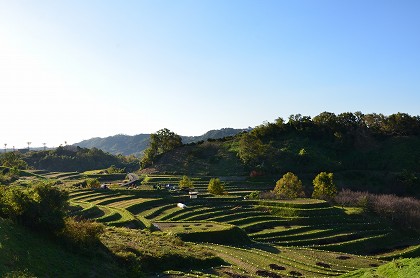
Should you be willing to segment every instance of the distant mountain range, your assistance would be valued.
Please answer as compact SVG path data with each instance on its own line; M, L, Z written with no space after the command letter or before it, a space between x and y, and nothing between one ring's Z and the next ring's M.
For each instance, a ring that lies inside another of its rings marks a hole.
M141 156L149 144L150 134L140 134L132 136L120 134L103 138L97 137L82 141L72 145L87 148L97 148L109 153L114 154L130 155ZM250 128L246 129L223 128L216 130L211 130L200 136L181 136L184 144L208 140L209 139L217 139L235 135L241 132L250 130Z

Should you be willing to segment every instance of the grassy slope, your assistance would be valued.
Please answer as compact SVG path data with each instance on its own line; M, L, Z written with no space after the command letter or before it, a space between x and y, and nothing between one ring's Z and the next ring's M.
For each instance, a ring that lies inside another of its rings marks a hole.
M142 271L149 273L160 272L166 270L179 270L203 268L207 268L224 263L212 253L202 247L184 242L178 238L168 233L154 232L152 233L146 230L137 230L131 229L110 227L102 236L101 240L105 246L121 259L127 262L130 266L140 265Z
M128 277L142 275L141 273L159 272L170 269L183 270L194 268L207 268L224 263L205 249L195 245L187 243L171 235L163 233L152 233L145 230L141 231L123 228L107 228L105 232L100 238L105 247L102 251L97 250L88 254L74 253L53 241L14 224L7 220L0 218L0 277L20 273L25 273L27 277Z
M340 278L396 278L417 277L420 277L420 258L414 258L412 259L402 259L391 262L380 266L376 268L361 269L344 275L340 276Z
M0 276L4 276L9 273L19 271L23 271L28 275L43 277L124 277L125 271L118 267L114 261L105 254L101 254L85 256L80 254L72 253L60 245L50 240L16 225L9 221L0 218Z

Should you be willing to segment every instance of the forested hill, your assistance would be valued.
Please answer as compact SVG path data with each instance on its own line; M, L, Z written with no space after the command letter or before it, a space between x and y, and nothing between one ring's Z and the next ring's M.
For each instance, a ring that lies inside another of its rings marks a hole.
M204 141L210 139L218 139L226 137L235 136L235 135L244 131L250 131L251 129L250 127L246 129L244 129L224 128L216 130L211 130L200 136L181 136L182 140L183 143L186 144L196 142Z
M132 155L138 156L142 154L149 144L150 134L140 134L132 136L119 134L120 135L111 136L103 138L97 137L82 141L78 143L72 145L77 146L84 148L97 148L112 154Z
M114 154L130 155L141 156L148 146L150 138L150 134L140 134L132 136L119 134L120 135L111 136L103 138L96 137L73 144L74 146L78 146L84 148L97 148L109 153ZM211 130L200 136L181 136L184 144L195 142L204 141L208 139L216 139L235 135L243 131L250 130L248 129L223 128L218 130Z
M420 117L399 113L388 116L380 114L344 113L336 115L327 111L313 118L300 115L291 115L287 122L280 118L273 123L265 123L248 132L239 134L232 138L206 141L202 143L185 145L158 156L152 164L152 168L144 169L144 172L151 171L196 175L227 176L261 175L275 180L288 171L298 174L309 188L315 175L322 171L333 172L340 186L375 192L385 192L411 195L420 193Z
M81 172L89 170L104 169L113 166L128 172L133 171L138 169L139 163L137 159L131 156L127 157L119 155L115 156L96 148L89 149L71 146L61 146L55 149L43 151L34 151L28 152L23 155L19 153L10 152L4 155L13 156L17 156L17 158L21 158L31 167L35 169L40 169L55 172L71 172L76 171Z

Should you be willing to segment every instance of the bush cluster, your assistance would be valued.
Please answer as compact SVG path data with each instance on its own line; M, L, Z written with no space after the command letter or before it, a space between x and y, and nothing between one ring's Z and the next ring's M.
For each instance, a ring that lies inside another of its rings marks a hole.
M96 178L89 178L86 180L86 184L87 188L93 189L97 189L100 188L100 181Z
M28 187L14 186L0 186L0 217L11 219L14 222L34 230L57 238L71 248L81 250L88 250L99 242L99 237L103 230L103 225L99 224L67 217L68 207L68 193L58 189L50 183L45 183L39 182Z
M49 184L40 182L27 188L26 187L10 186L4 186L0 187L0 216L14 221L25 226L39 230L43 230L47 232L54 232L64 227L64 218L68 204L68 194L55 188Z
M384 194L378 195L365 192L355 192L344 189L335 197L335 201L339 204L345 206L354 206L363 208L365 212L371 212L388 219L403 228L409 228L420 229L420 200L410 197L399 197L395 195Z
M15 181L19 178L19 170L18 170L15 168L0 168L0 185L7 185Z
M87 250L92 247L96 245L100 241L99 236L103 233L104 229L103 224L93 222L88 220L76 219L72 217L65 218L64 227L58 234L61 239L70 247L75 247L82 250Z

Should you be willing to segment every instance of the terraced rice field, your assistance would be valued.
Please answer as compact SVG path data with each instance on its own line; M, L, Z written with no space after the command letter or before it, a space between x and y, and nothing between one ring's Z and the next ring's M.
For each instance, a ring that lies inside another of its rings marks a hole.
M163 231L171 231L177 233L196 232L213 231L222 230L226 228L225 225L217 224L219 223L203 222L155 222L154 225L159 229Z
M363 267L370 267L382 264L380 260L368 257L345 254L341 253L320 251L305 248L277 247L255 244L243 247L237 247L213 244L206 244L206 247L214 251L224 259L237 267L240 272L250 275L254 275L266 277L326 277L337 276L350 271Z
M81 174L77 172L50 172L42 170L28 170L25 172L27 172L32 175L42 178L49 179L68 180L76 180L82 178L82 174Z
M232 266L232 271L245 277L333 277L363 267L371 267L384 263L383 259L389 259L402 254L409 254L419 250L420 239L401 236L388 225L375 218L355 213L349 213L346 209L334 207L323 201L310 199L299 199L291 201L275 201L245 200L241 194L231 194L219 197L215 197L205 193L207 178L194 180L200 194L198 199L190 199L185 192L174 192L159 198L160 190L151 191L145 190L75 190L70 193L71 203L75 206L74 213L109 225L156 229L182 235L195 235L184 238L205 246L217 254ZM221 239L226 235L216 233L224 230L240 231L251 240L236 241L234 236L222 245L216 243ZM155 184L169 183L176 184L177 176L162 176L158 178L150 178L148 183ZM241 189L237 181L231 186L227 186L227 191ZM412 244L393 252L392 247L403 246L408 240ZM254 187L244 186L242 191L247 192ZM185 208L177 207L178 203L186 204ZM237 227L241 230L232 230L231 227Z

